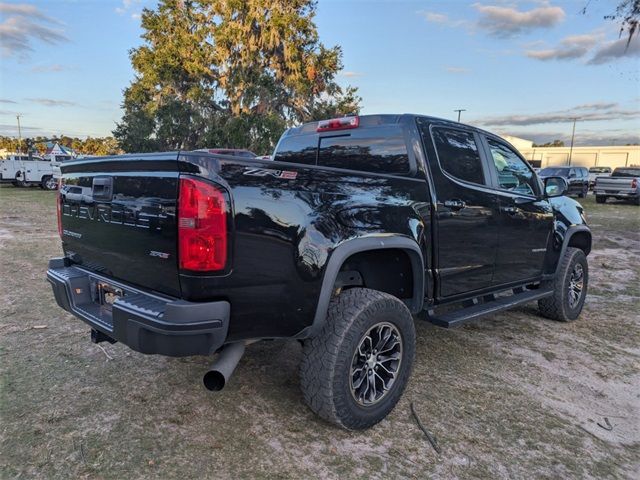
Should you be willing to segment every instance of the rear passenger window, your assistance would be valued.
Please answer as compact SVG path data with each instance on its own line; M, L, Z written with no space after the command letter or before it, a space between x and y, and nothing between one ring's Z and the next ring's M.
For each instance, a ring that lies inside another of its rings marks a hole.
M276 148L274 160L278 161L311 165L316 165L317 145L317 137L306 135L292 135L283 137Z
M320 145L318 159L318 165L322 166L389 174L408 174L410 170L407 148L401 129L394 127L385 127L383 128L374 128L352 133L320 138Z
M432 134L440 165L443 170L450 175L458 179L468 182L479 184L485 184L484 173L483 174L482 164L478 149L473 133L460 130L440 128L434 128Z

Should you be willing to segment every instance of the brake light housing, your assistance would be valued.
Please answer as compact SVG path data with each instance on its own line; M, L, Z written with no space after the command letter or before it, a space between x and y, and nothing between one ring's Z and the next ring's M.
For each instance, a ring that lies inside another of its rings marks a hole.
M228 242L228 235L227 220L229 209L228 197L225 190L219 186L207 181L189 177L181 177L179 181L178 220L178 256L180 269L198 272L213 272L225 270L227 264Z
M343 130L357 128L360 122L358 116L346 116L348 117L343 117L326 120L319 121L316 132L320 132Z

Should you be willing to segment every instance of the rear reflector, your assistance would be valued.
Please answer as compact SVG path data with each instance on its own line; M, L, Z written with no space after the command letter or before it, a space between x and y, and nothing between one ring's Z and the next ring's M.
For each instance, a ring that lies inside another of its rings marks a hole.
M196 271L218 271L225 269L227 258L227 204L225 192L222 188L208 182L191 178L181 178L178 205L178 227L179 265L180 269Z
M344 117L320 121L317 127L317 132L322 132L340 130L351 129L359 127L359 116L350 116L348 117Z

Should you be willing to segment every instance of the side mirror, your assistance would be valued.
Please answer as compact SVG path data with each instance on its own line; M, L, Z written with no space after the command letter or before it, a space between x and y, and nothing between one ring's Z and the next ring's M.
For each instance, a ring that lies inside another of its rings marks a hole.
M554 176L555 177L548 177L544 179L544 196L547 198L552 198L561 196L565 195L568 190L568 185L567 181L563 178Z

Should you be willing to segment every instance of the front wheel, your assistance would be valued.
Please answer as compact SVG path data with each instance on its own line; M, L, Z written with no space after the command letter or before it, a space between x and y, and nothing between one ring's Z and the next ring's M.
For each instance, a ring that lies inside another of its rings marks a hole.
M565 322L577 319L581 312L586 298L588 283L588 263L585 253L578 248L568 247L560 261L555 277L552 281L541 287L550 287L554 294L538 301L539 312L546 318Z
M600 195L596 195L596 203L603 204L606 202L606 196Z
M301 385L305 401L314 412L329 422L350 430L361 430L371 427L387 416L401 397L411 372L415 353L415 330L412 316L402 301L386 293L362 288L352 288L334 297L330 304L325 325L320 333L304 342L301 370Z

